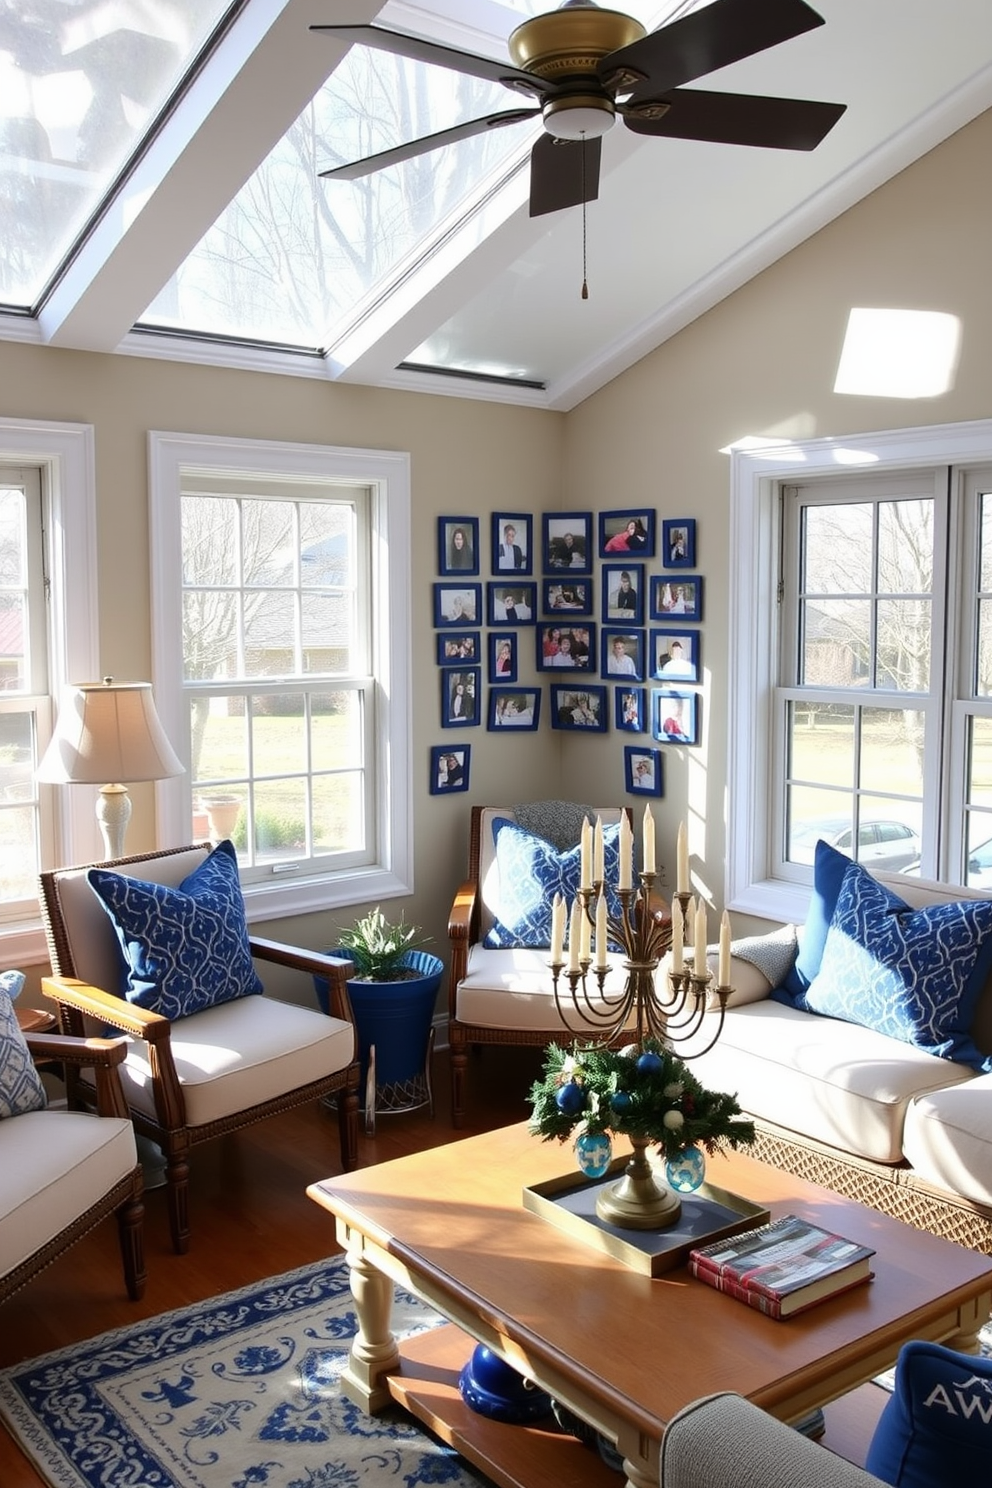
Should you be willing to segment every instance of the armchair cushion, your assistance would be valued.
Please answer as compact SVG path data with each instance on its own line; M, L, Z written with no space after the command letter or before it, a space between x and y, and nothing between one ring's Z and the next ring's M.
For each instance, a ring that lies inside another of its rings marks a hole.
M992 965L992 901L979 899L937 904L914 910L854 862L847 867L826 940L819 971L804 995L805 1009L874 1029L937 1056L986 1069L990 1061L976 1048L969 1033L977 1000Z
M878 1421L867 1456L866 1468L896 1488L942 1488L946 1484L975 1484L988 1481L992 1471L992 1425L989 1402L992 1391L992 1359L959 1353L935 1343L915 1339L902 1347L897 1362L893 1392Z
M44 1109L47 1103L45 1091L18 1023L12 1000L12 994L0 985L0 1118L8 1118ZM19 978L16 990L23 984L23 973L4 973L8 979Z
M493 823L497 871L499 875L499 907L496 918L483 943L488 949L524 948L547 949L551 943L552 902L556 893L561 893L567 905L572 903L579 887L581 851L579 844L561 853L547 840L528 831L506 818L497 817ZM603 827L605 877L608 885L617 884L619 859L619 822ZM610 913L620 913L620 903L615 890L608 897Z

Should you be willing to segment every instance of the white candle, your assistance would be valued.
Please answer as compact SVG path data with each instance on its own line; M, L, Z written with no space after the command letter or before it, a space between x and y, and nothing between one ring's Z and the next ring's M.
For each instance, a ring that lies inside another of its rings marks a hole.
M591 960L591 940L592 924L590 915L580 906L580 960L587 963Z
M725 909L722 914L719 941L718 982L719 987L726 987L730 985L731 935L730 921L728 913Z
M644 810L643 827L643 872L648 873L655 873L655 824L650 807L646 805Z
M569 942L568 971L577 973L580 969L579 957L581 933L580 926L580 918L581 912L578 899L574 899L572 904L569 929Z
M553 965L560 965L562 961L565 923L565 902L563 897L560 893L556 893L553 900L552 911L551 944L551 961Z
M593 883L602 883L605 879L605 866L603 826L601 818L597 815L594 832L593 875Z
M623 890L629 890L632 886L633 835L627 813L623 812L620 819L619 848L619 870L618 889Z
M696 975L702 975L707 970L707 930L705 905L700 897L697 906L695 916L694 947L694 964Z
M580 889L587 889L591 887L591 829L587 817L583 822L580 843Z
M596 908L596 915L595 964L597 968L604 968L608 965L607 956L607 908L605 895L600 892Z
M686 825L683 821L679 826L677 838L677 893L688 893L689 885L688 850Z
M682 973L684 962L684 921L680 902L676 899L672 911L672 958L671 963L672 971L676 973Z

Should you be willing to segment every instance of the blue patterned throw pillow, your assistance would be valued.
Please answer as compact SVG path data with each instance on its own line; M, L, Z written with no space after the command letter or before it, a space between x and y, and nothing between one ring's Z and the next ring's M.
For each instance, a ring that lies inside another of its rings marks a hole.
M47 1101L45 1090L32 1059L24 1036L18 1023L12 1000L24 984L24 974L19 972L4 972L0 989L0 1118L10 1117L45 1108Z
M559 853L548 841L523 829L508 819L498 817L492 822L499 879L500 914L483 942L487 948L524 947L550 949L552 902L556 893L562 893L569 908L579 888L581 858L580 845ZM619 868L619 826L619 822L604 827L604 870L608 887L607 901L610 914L620 913L620 903L616 890Z
M944 1488L948 1485L976 1485L988 1482L992 1473L992 1359L963 1354L929 1341L913 1340L902 1347L897 1362L893 1392L880 1415L866 1459L866 1469L895 1488Z
M813 888L795 960L779 987L770 994L773 1000L803 1009L806 991L818 973L827 936L845 873L852 860L821 839L817 841L814 856Z
M222 841L176 889L96 868L88 870L87 880L111 920L123 958L121 994L131 1002L175 1020L228 1000L264 991L251 959L244 903L233 844Z
M978 900L936 904L915 910L871 877L860 865L853 863L846 870L824 946L819 971L804 996L804 1009L869 1027L932 1054L989 1070L992 1060L978 1050L969 1034L977 1000L992 966L992 900Z

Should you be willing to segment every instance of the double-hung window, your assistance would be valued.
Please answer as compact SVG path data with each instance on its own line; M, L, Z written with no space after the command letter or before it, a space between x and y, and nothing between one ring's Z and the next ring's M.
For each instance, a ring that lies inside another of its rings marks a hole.
M405 456L253 441L213 441L158 435L152 437L157 701L188 771L178 788L161 787L164 812L189 835L233 838L246 894L256 914L283 913L410 891L409 778L408 470Z
M806 444L735 455L732 498L736 564L732 580L730 802L727 901L754 912L801 920L805 911L815 844L821 837L867 867L992 888L992 425L984 423Z

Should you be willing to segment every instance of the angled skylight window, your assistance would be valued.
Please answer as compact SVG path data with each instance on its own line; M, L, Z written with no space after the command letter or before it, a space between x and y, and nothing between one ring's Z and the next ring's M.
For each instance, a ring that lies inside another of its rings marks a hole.
M232 5L227 0L36 0L30 6L8 3L0 6L0 307L27 312L37 305L53 276L151 126Z
M524 159L533 134L526 125L497 129L352 182L319 180L319 172L512 105L505 87L359 46L351 48L326 83L189 256L140 321L145 325L318 350L328 346L341 329L424 256L490 186Z

